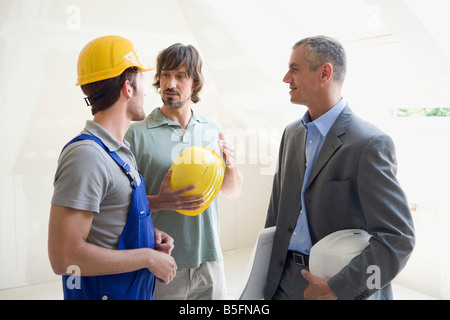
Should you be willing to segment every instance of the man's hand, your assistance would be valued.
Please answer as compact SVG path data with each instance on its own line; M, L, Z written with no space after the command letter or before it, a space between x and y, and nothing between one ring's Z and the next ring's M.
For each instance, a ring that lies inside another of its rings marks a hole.
M236 161L236 156L234 147L230 144L225 141L225 137L223 133L219 131L219 137L218 144L220 148L226 167L224 178L221 189L222 194L228 198L232 200L236 200L240 195L242 190L243 178L242 174L238 168Z
M163 252L170 255L174 247L174 239L171 237L166 233L156 228L154 228L155 240L155 250L162 252Z
M218 143L221 150L224 161L227 168L233 168L236 166L235 157L235 152L234 147L230 144L226 142L223 132L219 132L219 138Z
M308 287L305 289L304 294L305 300L336 300L337 298L331 289L326 281L318 277L314 276L307 270L302 270L301 273L304 278L309 282Z
M148 270L153 273L158 280L159 281L166 284L170 282L176 276L177 266L175 260L173 257L161 251L153 250L149 250L150 254L149 258L150 260Z
M195 188L195 185L191 185L186 187L175 190L172 190L169 185L170 178L173 172L170 169L161 183L160 190L158 194L153 196L147 196L149 202L149 206L152 211L167 210L172 210L174 211L179 210L194 211L199 209L204 202L203 195L193 196L181 196L191 190Z

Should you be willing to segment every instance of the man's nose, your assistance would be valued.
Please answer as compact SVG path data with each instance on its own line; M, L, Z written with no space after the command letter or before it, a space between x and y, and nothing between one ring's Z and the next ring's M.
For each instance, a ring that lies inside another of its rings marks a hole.
M283 82L288 83L290 83L292 80L291 75L290 77L289 70L285 75L283 79Z
M168 79L167 86L168 88L172 89L176 87L177 83L176 79L174 78L176 77L171 77Z

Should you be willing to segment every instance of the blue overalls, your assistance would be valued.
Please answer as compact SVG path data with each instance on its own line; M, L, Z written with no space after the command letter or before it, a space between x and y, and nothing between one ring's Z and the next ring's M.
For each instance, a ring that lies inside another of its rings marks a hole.
M80 287L71 289L67 286L67 279L74 276L63 276L63 283L64 299L69 300L98 300L102 299L125 300L152 300L154 291L155 277L147 268L131 272L118 274L97 276L80 276ZM96 137L86 134L83 134L71 140L64 148L76 141L88 139L96 142L108 153L123 170L130 181L132 189L132 197L127 221L120 237L118 248L120 250L125 249L148 248L154 249L154 234L153 225L145 188L145 181L139 173L141 181L139 186L130 171L130 166L126 163L114 152L109 151L102 141Z

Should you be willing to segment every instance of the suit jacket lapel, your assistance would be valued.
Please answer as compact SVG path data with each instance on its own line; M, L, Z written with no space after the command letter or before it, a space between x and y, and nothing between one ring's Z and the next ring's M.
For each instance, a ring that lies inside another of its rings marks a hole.
M308 183L308 187L332 156L340 147L342 144L340 137L341 136L346 133L352 116L352 112L347 104L347 106L338 117L328 133L326 137L323 145L316 160L315 164Z
M306 133L306 130L300 122L299 126L298 131L295 136L295 141L297 161L300 179L299 178L300 183L300 187L299 192L300 194L301 188L302 184L303 186L303 181L305 170L306 161L305 156Z

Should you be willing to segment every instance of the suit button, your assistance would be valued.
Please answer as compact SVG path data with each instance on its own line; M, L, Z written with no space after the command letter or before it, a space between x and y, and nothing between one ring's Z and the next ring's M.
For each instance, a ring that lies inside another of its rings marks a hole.
M294 229L293 227L289 227L288 230L289 233L293 233Z
M105 296L102 296L102 300L108 300L108 296L107 295L103 295Z
M284 261L280 260L279 262L279 266L282 267L284 266Z

